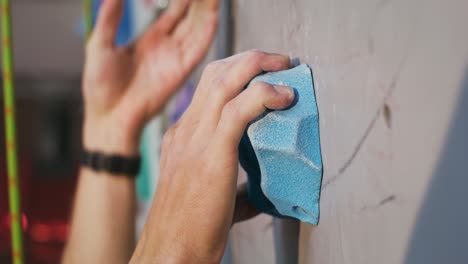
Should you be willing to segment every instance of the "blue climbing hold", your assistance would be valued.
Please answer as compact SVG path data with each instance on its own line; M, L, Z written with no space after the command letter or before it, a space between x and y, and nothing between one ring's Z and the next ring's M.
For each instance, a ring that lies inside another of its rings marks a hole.
M255 207L264 212L279 217L289 217L313 224L317 224L319 219L319 205L321 182L323 170L320 146L318 109L316 101L311 70L308 65L301 65L292 69L284 71L264 74L255 78L252 82L264 82L274 85L284 85L293 88L296 94L296 99L292 106L286 110L276 111L269 111L250 124L241 141L239 148L239 157L241 164L248 174L248 191L249 199Z

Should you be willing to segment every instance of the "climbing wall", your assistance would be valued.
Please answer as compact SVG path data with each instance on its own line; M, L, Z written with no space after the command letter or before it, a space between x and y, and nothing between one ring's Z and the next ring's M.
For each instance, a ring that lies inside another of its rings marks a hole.
M430 191L429 186L445 145L458 100L464 89L463 84L468 64L468 0L416 0L412 1L394 0L254 0L235 0L233 4L235 17L234 50L238 52L254 48L287 54L298 58L312 67L320 116L321 139L324 167L321 202L321 218L318 227L300 223L298 255L300 263L403 263L407 256L422 206ZM272 219L266 215L235 227L230 237L234 263L273 263L275 255Z

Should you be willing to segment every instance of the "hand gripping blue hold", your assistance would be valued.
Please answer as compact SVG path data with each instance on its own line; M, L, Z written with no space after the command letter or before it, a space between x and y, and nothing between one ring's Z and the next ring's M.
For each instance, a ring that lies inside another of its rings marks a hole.
M273 216L295 218L311 224L317 224L319 219L319 205L321 182L323 172L320 145L318 108L316 101L311 70L307 65L301 65L292 69L280 72L269 73L256 77L252 82L264 82L274 85L284 85L293 88L296 94L295 102L290 108L280 111L270 111L250 124L241 141L239 148L239 157L241 164L248 174L248 195L250 202L258 209Z

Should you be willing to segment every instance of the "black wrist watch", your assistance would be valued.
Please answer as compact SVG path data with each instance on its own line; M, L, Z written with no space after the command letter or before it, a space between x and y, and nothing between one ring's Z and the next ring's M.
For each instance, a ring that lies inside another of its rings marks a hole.
M110 174L123 175L132 177L136 177L139 172L141 164L141 156L127 157L119 155L110 155L99 152L90 152L83 149L81 156L81 162L82 166L86 167L93 170L97 172L105 172Z

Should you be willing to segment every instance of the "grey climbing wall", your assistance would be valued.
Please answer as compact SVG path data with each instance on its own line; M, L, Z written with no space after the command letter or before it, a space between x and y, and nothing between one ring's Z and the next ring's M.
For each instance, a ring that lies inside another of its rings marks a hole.
M320 224L316 227L301 223L299 239L299 263L403 263L415 259L412 248L424 252L424 247L411 245L415 234L422 232L418 225L420 212L431 212L431 205L424 201L431 195L430 183L439 163L447 152L443 152L454 116L458 100L464 90L463 83L468 64L468 1L405 0L254 0L234 0L235 17L234 50L238 52L254 48L288 54L312 66L320 115L321 135L324 169ZM234 227L232 234L233 259L235 263L271 263L275 261L271 218L263 216L254 220ZM442 228L452 222L446 219L433 228ZM426 228L424 233L430 240L430 229ZM450 193L451 189L447 186L441 193ZM468 250L466 244L457 246ZM425 251L437 251L436 247ZM457 217L456 212L448 217Z

